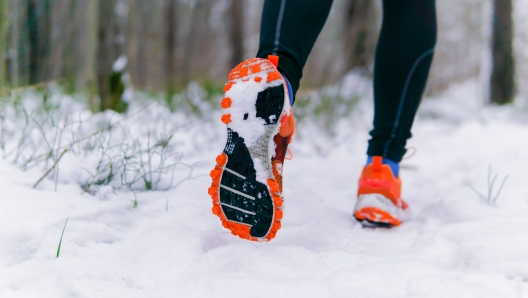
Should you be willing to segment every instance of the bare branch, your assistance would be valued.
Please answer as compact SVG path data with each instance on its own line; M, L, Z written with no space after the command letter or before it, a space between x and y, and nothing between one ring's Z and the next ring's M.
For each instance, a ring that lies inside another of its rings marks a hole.
M508 175L505 176L501 184L497 193L493 197L493 189L496 181L498 177L498 174L493 175L491 164L488 168L487 185L488 187L487 196L486 196L481 193L474 187L469 183L467 183L467 186L471 188L478 196L488 204L492 205L491 204L496 202L503 188L508 177Z
M493 203L495 203L495 202L499 196L506 181L509 176L507 175L506 175L502 182L496 195L493 200Z
M60 154L58 158L50 169L34 184L33 188L36 188L41 181L56 167L62 157L68 150L66 149L64 149L61 154Z
M470 183L466 184L469 188L473 190L480 198L486 201L487 201L486 196L485 196L482 194L470 184L468 184Z

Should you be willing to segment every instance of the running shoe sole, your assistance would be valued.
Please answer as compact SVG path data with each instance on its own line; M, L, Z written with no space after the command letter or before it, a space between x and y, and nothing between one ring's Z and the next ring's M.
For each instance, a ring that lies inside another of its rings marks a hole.
M275 237L281 226L283 197L272 171L272 156L275 152L274 136L279 132L282 117L291 111L289 100L286 95L283 78L270 60L255 58L241 63L230 72L228 82L224 88L225 96L221 103L224 113L221 119L227 126L227 140L224 150L216 159L216 166L211 172L212 184L208 191L213 201L212 212L220 218L222 225L240 238L253 241L268 241Z

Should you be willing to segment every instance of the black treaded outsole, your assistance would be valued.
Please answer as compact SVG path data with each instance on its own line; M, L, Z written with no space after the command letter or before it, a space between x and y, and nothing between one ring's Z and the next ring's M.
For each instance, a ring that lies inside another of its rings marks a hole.
M222 174L221 185L226 186L256 199L253 200L224 188L220 187L220 202L241 209L254 213L255 215L248 214L225 205L221 205L222 209L228 220L251 225L250 235L254 237L264 237L267 233L272 225L274 209L273 202L267 186L255 180L256 174L252 159L243 139L235 132L228 129L228 145L224 151L228 158L225 168L237 173L245 177L244 179L228 171L224 170Z
M361 220L354 216L357 221L360 222L363 228L391 228L394 226L390 224L389 223L375 222L374 222L367 219L363 220Z
M267 186L260 182L256 181L256 173L251 155L242 137L235 131L228 128L228 137L224 151L228 158L222 176L220 183L219 196L222 210L228 220L252 226L250 229L250 236L260 238L266 236L270 229L273 223L274 211L274 205L273 200ZM284 103L284 87L282 86L271 87L259 93L255 104L256 108L256 116L261 118L266 121L266 125L273 125L277 123L282 112ZM255 200L246 197L225 188L226 187L254 198ZM248 117L244 115L244 121ZM231 173L230 171L237 173L238 175ZM235 207L233 209L226 204ZM244 210L245 212L236 209L236 208ZM249 211L254 214L248 214Z
M283 109L284 103L284 89L283 85L279 85L279 86L267 88L266 90L259 92L256 103L256 116L261 118L265 120L267 125L276 124Z

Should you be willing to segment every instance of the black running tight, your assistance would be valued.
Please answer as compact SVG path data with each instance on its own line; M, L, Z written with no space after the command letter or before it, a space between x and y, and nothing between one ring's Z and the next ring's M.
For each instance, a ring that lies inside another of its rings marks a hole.
M374 73L374 101L375 105L374 128L370 133L372 137L369 143L367 154L373 156L380 156L399 162L405 153L406 142L411 136L411 127L424 90L432 60L436 41L436 19L435 0L383 0L383 16L382 27L376 51ZM332 4L332 0L265 0L261 26L260 45L257 57L266 58L269 53L280 56L279 69L290 81L294 93L298 90L303 68L318 36L327 18Z

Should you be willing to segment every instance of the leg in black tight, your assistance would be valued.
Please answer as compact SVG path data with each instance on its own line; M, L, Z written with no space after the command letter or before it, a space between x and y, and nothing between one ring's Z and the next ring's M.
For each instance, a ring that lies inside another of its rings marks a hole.
M279 71L287 77L292 86L294 95L298 90L303 68L306 62L315 42L325 23L329 13L332 4L332 0L266 0L264 4L261 26L260 37L260 44L257 57L262 58L266 58L270 54L278 55L280 57L279 64Z
M435 0L383 0L383 22L376 53L374 76L374 97L375 105L374 128L370 133L373 138L369 141L368 156L382 156L399 163L405 153L406 142L411 136L411 129L415 115L423 94L433 57L437 31L436 20Z
M371 132L372 139L369 141L368 156L382 156L398 163L405 153L406 142L411 136L410 130L423 93L431 64L436 40L436 19L435 0L383 0L383 15L382 28L376 52L374 78L374 97L375 105L374 128ZM288 78L295 93L299 87L302 71L315 42L327 18L332 4L332 0L266 0L264 6L261 27L260 45L257 57L266 58L270 53L280 56L279 71Z

